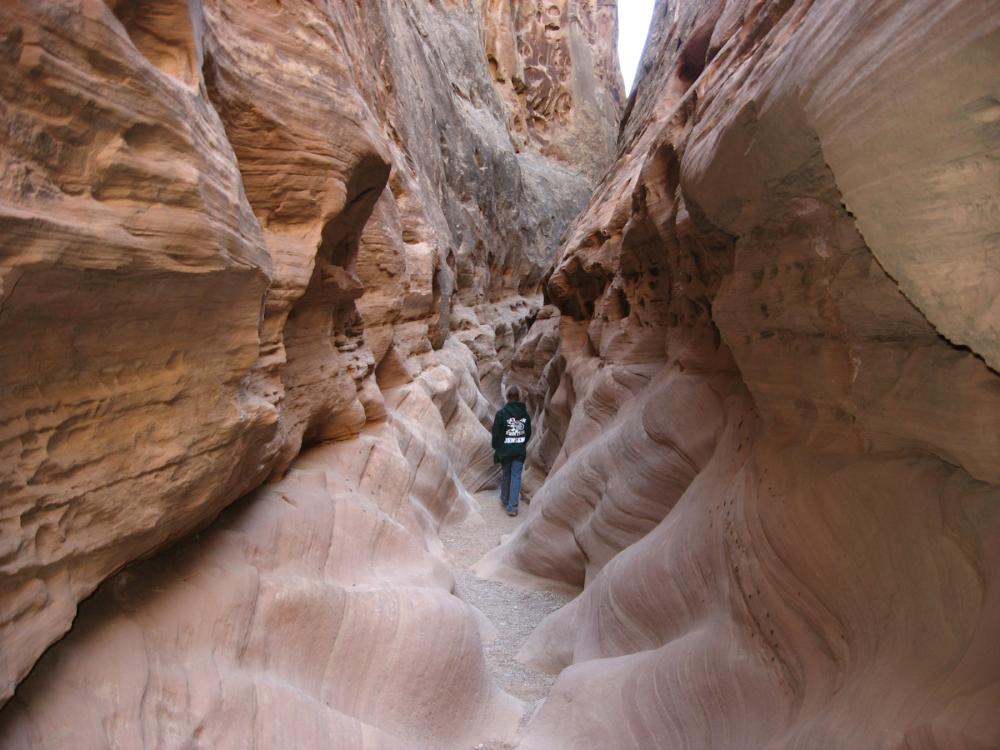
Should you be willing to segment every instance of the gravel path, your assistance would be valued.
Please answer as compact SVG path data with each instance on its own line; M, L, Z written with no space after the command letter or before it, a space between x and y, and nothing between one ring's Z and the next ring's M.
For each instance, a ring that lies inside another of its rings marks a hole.
M569 601L569 597L551 592L525 590L509 585L479 578L470 569L485 553L500 543L501 536L512 533L524 516L508 517L501 506L496 492L483 492L476 495L484 522L471 518L442 530L441 538L445 546L447 558L456 580L458 595L486 615L499 632L492 643L483 644L488 667L499 687L526 702L527 710L522 720L522 728L533 713L539 702L546 697L556 678L537 671L517 661L515 656L534 629L544 617ZM501 750L512 746L504 744L477 745L478 750Z

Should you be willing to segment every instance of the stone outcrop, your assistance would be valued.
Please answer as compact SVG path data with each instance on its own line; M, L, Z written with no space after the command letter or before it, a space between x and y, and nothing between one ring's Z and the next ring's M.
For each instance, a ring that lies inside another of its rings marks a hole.
M660 0L639 83L615 137L622 96L612 44L615 8L611 0L385 0L321 3L304 0L11 0L0 12L0 575L0 738L2 747L452 747L593 748L984 750L1000 746L1000 590L1000 278L995 267L1000 16L980 0ZM492 626L460 598L441 556L440 527L475 512L469 494L496 481L486 429L503 382L522 385L535 418L524 524L476 566L482 574L577 595L533 632L520 657L559 676L521 736L525 706L491 682L481 650Z
M484 45L491 74L505 102L510 133L517 149L534 149L545 155L577 164L594 179L600 178L615 155L614 133L601 126L607 121L607 112L624 97L615 54L592 55L589 50L604 49L616 39L617 0L579 0L575 2L511 2L507 0L486 0L481 4L487 20L484 26Z
M469 505L449 460L450 440L475 440L480 423L454 418L446 425L442 413L468 411L460 386L475 379L474 360L466 350L464 377L457 351L447 365L432 366L415 381L382 389L392 420L366 425L359 437L310 448L294 462L285 477L234 503L208 530L167 553L118 573L84 605L69 635L46 654L6 708L0 722L5 747L139 747L190 740L207 747L466 748L484 739L511 740L523 710L517 700L495 688L487 676L480 640L490 637L474 610L452 594L453 575L435 555L437 528L448 515L468 512Z
M0 13L3 184L0 188L0 525L0 701L7 700L47 646L68 631L79 601L126 564L189 537L183 547L121 571L85 605L71 634L45 657L0 717L4 747L167 744L182 736L216 747L327 745L414 746L406 737L437 747L508 735L519 715L511 699L491 686L483 671L477 620L434 559L435 530L446 517L467 512L466 487L477 490L493 478L485 428L505 364L540 303L540 283L560 237L611 160L622 97L611 38L596 30L615 19L612 4L588 1L548 3L560 18L503 55L522 75L531 102L511 96L488 63L490 45L524 27L537 2L506 3L514 18L500 29L492 3L379 2L81 1L6 3ZM234 500L271 479L198 538L193 536ZM577 136L593 146L580 154L566 144ZM428 679L436 689L417 700L413 692ZM325 443L295 465L302 447Z
M561 313L558 350L538 358L540 336L530 338L513 360L547 407L538 460L549 473L517 534L478 566L492 575L581 593L538 627L521 656L561 675L519 748L685 748L990 748L1000 746L1000 664L995 645L1000 619L1000 378L996 356L1000 277L995 266L998 31L997 9L980 2L659 2L638 88L622 128L622 155L572 230L547 289Z

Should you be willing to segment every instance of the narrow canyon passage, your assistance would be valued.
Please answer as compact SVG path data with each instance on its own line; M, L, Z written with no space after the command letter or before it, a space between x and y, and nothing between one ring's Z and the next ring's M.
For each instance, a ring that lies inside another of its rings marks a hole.
M5 0L0 6L0 742L2 750L963 750L1000 749L1000 179L1000 12L986 0L657 0L635 90L625 92L614 46L615 0ZM489 426L515 385L532 421L520 516L500 511Z
M513 533L526 516L528 507L524 503L517 518L508 517L498 500L497 491L487 491L475 494L476 512L457 524L445 526L440 533L449 565L456 579L456 595L483 613L490 623L483 635L483 650L491 676L499 687L524 702L524 712L520 728L524 726L547 695L555 681L555 676L532 668L517 659L517 654L543 618L567 603L571 597L567 594L541 590L533 590L507 583L480 578L472 568L484 555L498 546L503 538ZM514 746L497 743L476 746L496 750Z

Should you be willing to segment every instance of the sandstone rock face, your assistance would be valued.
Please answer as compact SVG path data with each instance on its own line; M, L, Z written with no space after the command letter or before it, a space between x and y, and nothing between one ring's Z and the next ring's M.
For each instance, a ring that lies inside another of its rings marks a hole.
M641 81L620 130L620 157L569 234L553 271L550 252L611 161L621 88L611 44L615 4L601 0L358 3L80 0L7 3L0 13L3 178L0 197L0 701L2 747L465 747L513 741L524 707L490 683L480 649L490 627L458 597L439 555L438 528L472 511L468 493L494 481L486 428L503 382L521 384L539 418L524 490L533 498L520 531L478 565L482 573L580 594L535 631L521 657L560 675L520 747L976 750L998 747L1000 587L1000 282L995 265L999 16L978 0L659 2Z
M513 359L547 405L539 459L550 472L517 535L478 566L489 574L582 593L537 629L521 656L562 674L519 747L532 748L989 748L1000 746L1000 666L995 635L1000 627L1000 383L995 356L998 294L995 129L1000 18L990 4L974 2L660 2L644 75L623 128L622 155L571 232L548 288L561 311L559 348L540 372L528 366L530 351Z
M507 0L485 0L484 44L492 76L504 98L512 137L518 148L536 148L543 154L578 164L595 179L600 178L617 150L612 132L599 126L607 121L607 114L623 97L622 82L615 53L594 56L591 50L604 48L617 37L617 3L612 0L602 0L511 2Z
M516 713L484 676L476 622L432 557L437 524L468 509L465 492L492 481L485 421L515 343L540 305L540 283L555 245L611 157L621 94L611 39L596 29L615 20L612 5L589 2L555 4L563 24L532 36L531 51L517 51L538 113L558 112L560 126L507 127L530 119L489 70L487 43L523 26L537 3L509 3L518 25L497 31L490 3L383 2L78 1L6 3L0 13L3 119L0 280L0 701L6 700L46 647L69 629L79 601L116 570L204 526L237 497L272 479L203 537L118 575L88 603L70 637L53 649L2 714L1 745L37 747L171 745L185 737L211 747L280 746L411 746L401 728L433 746L464 746L472 737L507 737ZM580 138L601 146L578 156L560 140L566 123ZM321 448L290 470L303 445L355 436L350 442ZM441 691L415 700L415 687L426 679Z
M385 389L392 423L370 423L356 439L325 444L305 452L279 482L267 485L227 510L206 533L153 560L128 567L85 603L71 633L45 656L5 709L0 728L5 747L135 747L192 743L205 747L465 748L485 739L510 740L522 714L520 703L491 685L484 668L479 621L472 608L452 595L452 574L433 554L436 528L449 513L463 513L468 505L448 458L448 438L464 435L458 418L446 425L435 399L461 402L459 366L431 368L415 382ZM466 378L474 375L474 361L466 356Z

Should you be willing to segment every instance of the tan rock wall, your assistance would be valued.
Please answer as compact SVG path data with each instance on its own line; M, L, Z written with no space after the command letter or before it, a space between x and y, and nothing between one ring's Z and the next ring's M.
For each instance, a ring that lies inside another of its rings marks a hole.
M227 503L267 477L267 446L275 434L276 399L263 397L252 386L261 356L258 332L261 304L274 272L260 227L253 219L226 136L208 101L146 59L104 4L68 5L6 4L2 13L4 112L3 250L0 255L3 291L0 331L3 431L0 445L3 542L0 631L3 643L1 694L5 699L45 646L68 628L78 601L121 564L207 521Z
M511 134L518 148L536 149L542 154L578 164L594 179L600 178L616 151L613 132L594 125L606 121L606 112L615 109L624 96L615 45L611 42L617 38L617 4L612 0L523 0L513 3L508 0L485 0L480 3L483 15L484 45L492 76L505 102Z
M484 572L583 592L539 627L522 656L562 673L520 747L825 748L988 748L1000 744L996 688L1000 667L992 635L1000 625L996 552L1000 531L1000 382L993 359L999 279L985 252L1000 228L990 206L997 133L985 125L995 103L999 16L984 3L662 3L644 78L624 129L623 154L565 244L548 292L562 310L560 347L538 382L549 384L544 447L551 473L535 494L528 519L511 541L479 565Z
M8 2L0 12L3 183L0 194L0 522L0 700L6 700L46 647L67 632L79 601L119 568L204 526L239 495L286 472L303 445L365 433L408 457L426 435L403 441L405 408L386 404L384 393L423 377L462 457L452 463L442 444L427 452L436 457L391 492L431 503L410 546L431 546L437 522L464 507L458 476L474 485L490 481L491 467L483 463L484 421L499 387L499 371L531 314L556 240L589 193L595 163L528 144L518 151L505 124L511 111L491 79L484 48L488 17L476 4L276 2ZM407 709L346 710L347 720L300 698L301 686L269 692L246 674L257 668L237 659L232 685L204 704L195 699L174 723L118 696L90 695L93 676L51 681L68 658L94 667L119 640L142 632L150 660L137 680L194 682L208 652L236 659L253 605L218 579L177 594L179 611L162 622L150 589L181 584L150 562L151 583L126 571L102 592L84 619L101 636L75 635L35 675L26 700L3 714L22 744L48 746L61 707L87 703L96 742L132 742L136 731L198 733L199 714L220 732L257 688L316 728L312 740L343 724L374 738L380 731L351 723L381 722L391 735ZM557 73L611 92L580 116L580 129L609 144L618 114L617 83L596 85L614 55L604 38L591 37ZM234 549L216 540L177 558L222 555L218 564L257 567L264 579L287 561L247 551L270 546L270 527L262 522ZM404 644L437 621L468 623L469 615L431 574L422 584L436 590L416 597ZM479 674L467 633L440 651L466 654L455 678L469 696L469 717L502 710ZM451 311L460 302L477 334L479 362L451 333ZM345 472L357 491L369 479L353 463ZM121 662L102 664L96 675L133 663L124 644ZM311 496L313 504L338 506L325 490ZM392 411L399 428L371 428ZM381 488L364 485L369 502L380 503ZM291 530L288 555L307 542ZM472 725L463 722L446 741L457 742ZM433 724L450 697L434 698ZM336 629L333 620L316 614L316 627ZM161 709L180 694L165 686ZM278 738L265 719L260 738ZM342 529L314 543L340 541Z
M467 351L464 370L455 360L429 367L415 382L384 389L391 420L367 425L358 438L316 446L297 459L282 480L265 486L228 508L210 529L153 560L128 567L85 603L71 633L44 656L0 716L3 747L131 747L193 743L207 747L466 748L482 741L511 739L523 712L518 701L495 687L487 674L481 646L481 615L453 595L452 574L437 556L437 528L449 514L466 514L470 506L449 455L451 442L469 442L485 431L477 420L445 415L470 410L462 395L461 380L474 377L475 363Z

